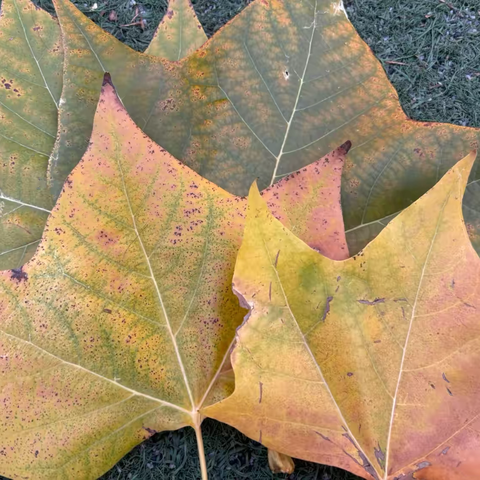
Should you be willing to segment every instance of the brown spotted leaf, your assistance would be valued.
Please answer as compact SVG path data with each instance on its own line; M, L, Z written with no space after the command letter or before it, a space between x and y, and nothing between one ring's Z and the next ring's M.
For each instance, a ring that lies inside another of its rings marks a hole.
M226 362L235 331L245 314L231 290L233 270L243 231L246 200L227 193L177 161L142 133L129 117L108 83L100 100L90 146L81 163L74 169L50 218L37 254L24 268L0 273L0 454L0 473L10 477L29 479L98 478L134 446L158 431L191 425L199 431L201 418L196 410L222 399L232 391L232 376ZM266 191L263 196L282 221L321 251L337 259L348 257L340 205L340 176L346 148L342 148Z
M232 359L235 376L235 392L229 398L205 410L204 414L230 424L268 447L296 457L341 467L368 479L459 478L458 472L476 472L462 478L479 479L480 470L473 468L480 456L480 378L477 371L480 360L480 260L469 240L462 215L462 199L475 155L471 154L449 170L435 187L395 218L382 233L357 256L340 262L327 259L310 248L274 218L254 185L251 190L244 237L235 268L234 288L243 304L250 307L249 317L238 332Z
M0 270L8 268L18 268L33 255L43 231L46 220L54 202L48 188L46 175L49 156L54 145L57 128L58 106L62 86L63 56L59 24L48 13L36 7L28 0L3 0L1 6L0 29Z
M187 56L203 45L207 40L206 35L196 15L190 0L170 0L167 11L162 21L157 29L153 38L145 53L170 60L177 61Z
M352 141L353 147L344 175L342 195L348 238L353 250L358 251L383 228L391 216L409 205L436 183L447 170L478 144L478 130L455 126L410 121L402 110L397 96L380 64L347 19L340 0L256 0L209 40L201 49L179 63L163 61L133 51L93 24L67 0L56 0L56 7L64 34L66 57L64 104L60 114L62 127L59 145L60 158L71 163L52 161L51 178L54 191L59 191L67 175L80 158L88 143L93 115L104 71L112 73L119 95L135 122L153 139L200 174L231 192L244 195L255 178L263 189L286 174L314 161L348 139ZM480 174L474 167L465 198L465 215L474 246L479 244ZM79 125L72 112L82 119Z

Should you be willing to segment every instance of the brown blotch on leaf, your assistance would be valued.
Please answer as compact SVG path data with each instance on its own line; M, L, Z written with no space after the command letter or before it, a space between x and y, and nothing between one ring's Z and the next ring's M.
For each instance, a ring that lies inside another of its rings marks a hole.
M338 152L340 155L344 155L348 154L348 153L352 147L352 142L349 140L348 140L338 148Z
M148 427L143 427L143 428L147 433L148 431L149 436L147 437L149 438L156 434L157 432L157 431Z
M280 249L277 253L275 260L274 267L275 265L275 269L277 267L279 255L280 253Z
M378 448L376 447L374 447L374 451L375 459L376 457L378 464L382 467L380 468L384 469L385 461L385 454L382 450L379 443L378 444Z
M351 454L344 450L344 453L353 461L359 466L361 467L368 473L376 480L379 480L377 473L373 466L372 466L363 452L359 448L355 442L349 434L346 428L342 424L342 429L346 432L341 435L348 440L354 447L357 451L358 455L362 463L361 463Z
M377 298L372 301L366 300L365 299L357 300L357 302L363 304L372 306L375 305L383 303L385 303L385 298Z
M321 437L326 441L331 442L329 443L333 443L330 439L330 438L317 431L314 432Z
M330 303L332 302L333 298L334 297L330 296L328 297L327 298L325 308L323 314L321 318L321 321L324 322L327 316L330 311Z
M19 283L23 281L27 281L28 280L28 276L26 272L23 271L23 267L22 267L18 269L12 269L11 272L11 278L12 280L16 280Z
M105 72L102 84L102 86L108 85L106 84L113 86L111 87L115 88L112 81L110 73L106 72Z

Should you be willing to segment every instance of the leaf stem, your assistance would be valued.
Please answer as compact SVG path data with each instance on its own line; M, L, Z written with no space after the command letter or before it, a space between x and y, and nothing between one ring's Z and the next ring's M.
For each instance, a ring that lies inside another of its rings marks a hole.
M194 427L196 435L198 452L200 464L201 472L201 476L202 480L208 480L208 476L203 440L201 428L202 417L198 412L195 419L195 425Z

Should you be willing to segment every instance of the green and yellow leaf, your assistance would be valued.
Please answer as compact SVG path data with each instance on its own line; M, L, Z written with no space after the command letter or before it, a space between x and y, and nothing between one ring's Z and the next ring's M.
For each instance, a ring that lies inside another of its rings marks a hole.
M475 156L471 154L447 172L436 186L396 217L380 235L355 257L340 262L327 259L311 249L274 218L254 184L250 193L245 234L235 268L234 288L242 302L250 307L250 315L238 332L232 359L235 376L235 392L231 397L205 410L204 414L230 424L269 447L292 456L341 467L369 479L438 478L459 478L459 468L476 473L462 478L479 479L480 379L477 372L480 359L480 260L469 240L462 214L462 199Z
M3 0L1 6L0 29L0 269L19 267L33 255L43 231L48 214L54 202L48 188L46 175L48 160L54 144L57 130L58 105L62 86L63 62L63 50L58 22L47 13L26 0Z
M142 133L128 116L109 83L104 87L96 117L90 147L67 181L59 201L52 212L36 256L23 268L0 273L0 473L9 477L29 479L95 479L106 471L134 446L157 431L193 426L199 432L201 417L197 410L223 398L232 391L232 377L228 367L229 349L244 313L230 287L234 265L243 232L246 200L227 193L177 161ZM347 254L340 203L341 169L346 148L341 149L269 189L263 195L278 217L314 246L334 258L346 258ZM303 197L316 198L316 203L303 203Z

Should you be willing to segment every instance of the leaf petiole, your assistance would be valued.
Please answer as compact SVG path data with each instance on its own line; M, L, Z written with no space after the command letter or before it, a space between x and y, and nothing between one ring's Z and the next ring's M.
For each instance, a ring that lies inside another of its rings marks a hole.
M196 435L197 445L201 471L201 476L202 480L208 480L208 476L203 440L201 428L201 423L203 418L199 412L193 416L194 422L194 427Z

